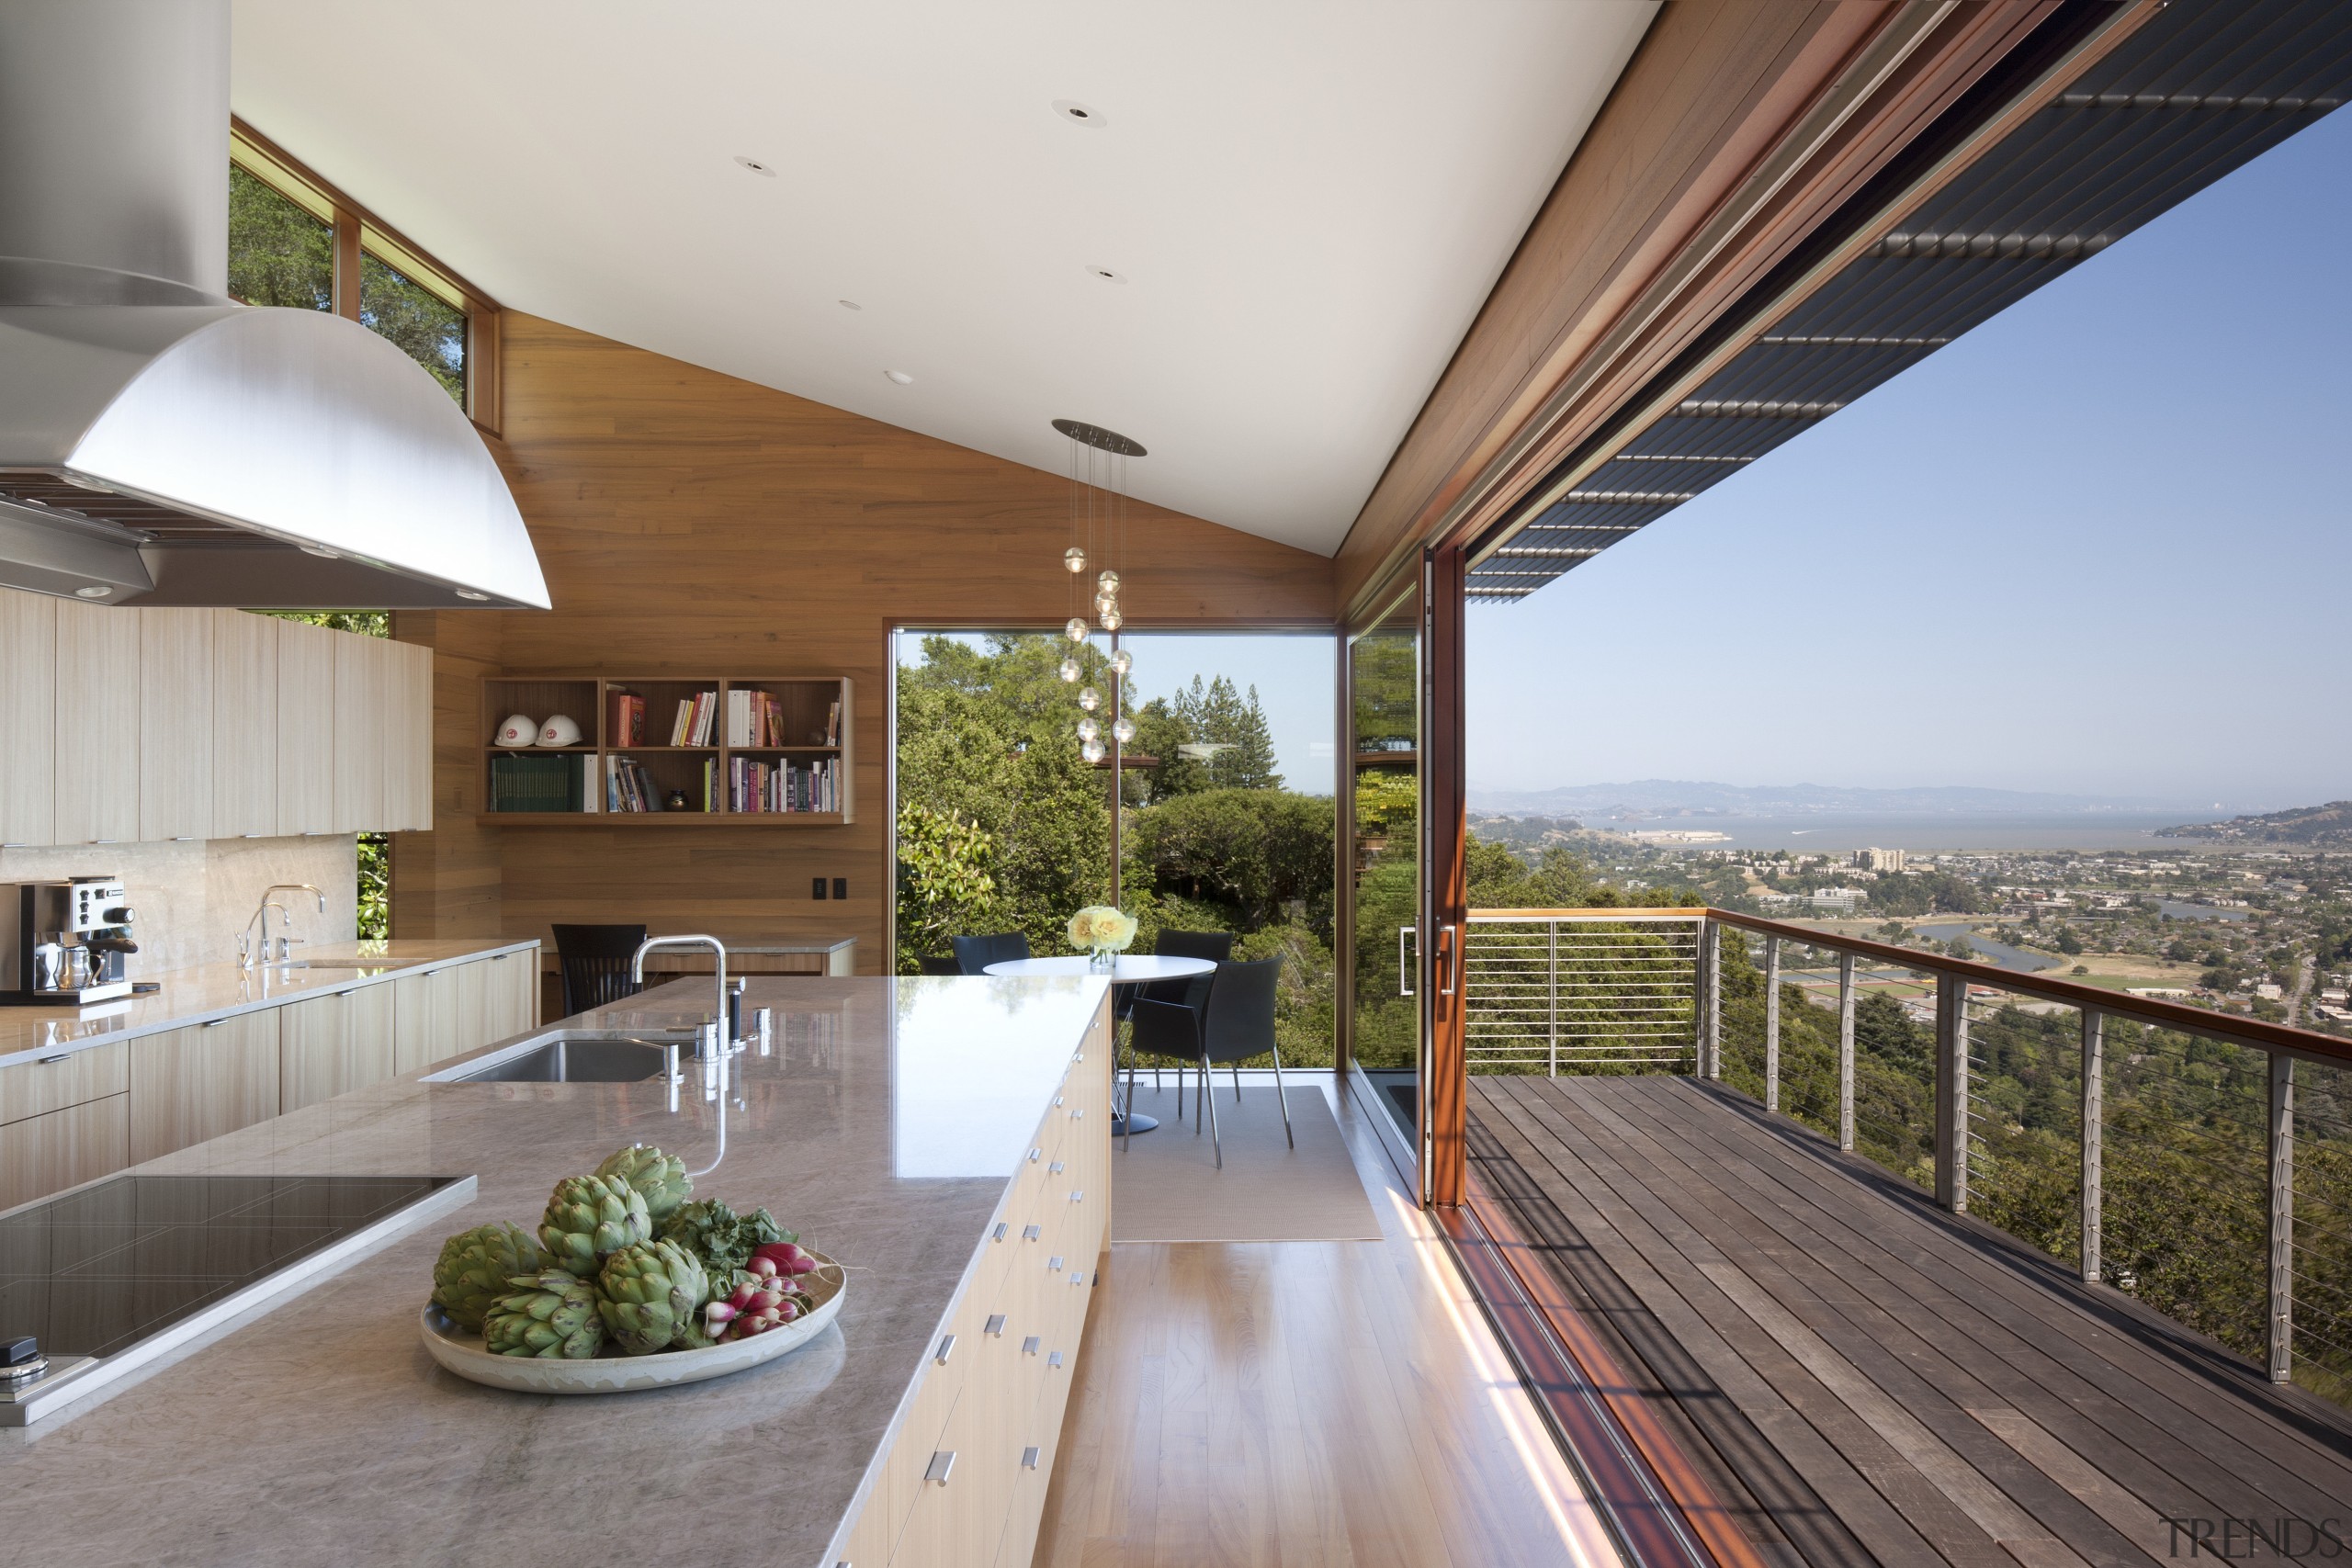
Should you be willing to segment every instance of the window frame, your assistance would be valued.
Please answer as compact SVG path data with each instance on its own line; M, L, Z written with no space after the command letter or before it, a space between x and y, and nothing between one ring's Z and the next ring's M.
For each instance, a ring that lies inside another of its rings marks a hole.
M231 162L333 228L333 313L359 321L363 254L371 255L466 316L466 394L463 412L480 427L493 436L501 431L499 351L502 306L240 118L232 118L230 146Z

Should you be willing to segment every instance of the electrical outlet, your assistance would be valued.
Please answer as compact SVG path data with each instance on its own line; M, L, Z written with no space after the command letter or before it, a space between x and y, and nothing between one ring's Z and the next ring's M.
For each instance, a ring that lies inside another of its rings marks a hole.
M832 897L837 900L846 900L849 896L847 877L835 877L832 882Z
M811 897L815 900L824 900L827 897L827 884L825 878L820 876L812 878Z

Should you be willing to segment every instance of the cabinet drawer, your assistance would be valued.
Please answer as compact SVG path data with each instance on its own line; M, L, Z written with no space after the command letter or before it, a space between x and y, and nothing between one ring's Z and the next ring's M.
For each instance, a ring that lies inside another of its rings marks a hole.
M148 1036L130 1042L131 1109L130 1163L141 1163L277 1115L281 1107L279 1021L276 1010L266 1010Z
M895 1521L893 1562L897 1561L895 1538L917 1501L933 1452L947 1443L942 1435L965 1387L967 1370L977 1359L976 1348L984 1318L977 1292L968 1292L949 1319L947 1327L935 1332L922 1364L920 1380L907 1416L885 1462L885 1472L876 1499L887 1508L887 1517ZM942 1341L952 1335L955 1341L943 1365L937 1357Z
M54 1058L0 1068L0 1123L13 1122L128 1091L129 1084L129 1043L118 1042L62 1054Z
M11 1208L120 1170L129 1161L129 1096L127 1091L0 1126L0 1211Z

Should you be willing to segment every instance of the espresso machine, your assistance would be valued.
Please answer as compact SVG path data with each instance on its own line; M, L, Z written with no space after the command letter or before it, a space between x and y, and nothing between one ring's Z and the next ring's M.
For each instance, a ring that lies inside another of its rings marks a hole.
M135 918L120 877L83 876L62 881L0 883L0 1004L72 1007L132 995L133 984L125 974L126 956L138 951L130 931Z

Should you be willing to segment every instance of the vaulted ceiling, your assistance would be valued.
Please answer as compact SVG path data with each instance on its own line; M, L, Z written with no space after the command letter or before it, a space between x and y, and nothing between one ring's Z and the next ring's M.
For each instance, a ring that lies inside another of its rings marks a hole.
M626 0L407 0L396 10L298 0L235 0L233 105L240 115L507 306L1005 457L1066 472L1072 449L1047 422L1072 416L1126 433L1151 451L1128 470L1133 491L1165 506L1326 554L1337 546L1652 17L1648 0L1128 5L888 3L834 6L745 0L653 7Z

